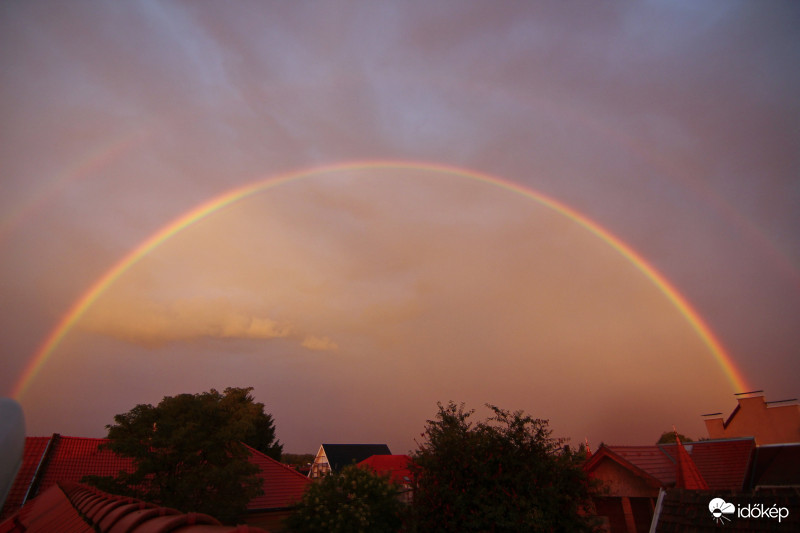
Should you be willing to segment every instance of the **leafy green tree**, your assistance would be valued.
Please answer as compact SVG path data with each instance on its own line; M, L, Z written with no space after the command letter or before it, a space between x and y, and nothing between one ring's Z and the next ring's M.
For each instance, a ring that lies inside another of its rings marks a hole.
M428 420L423 436L425 440L412 457L411 468L416 484L413 503L413 522L418 531L493 531L497 532L542 531L592 531L592 525L584 510L590 499L590 484L581 467L586 456L563 446L564 440L553 439L546 420L534 419L519 411L514 413L489 405L495 416L473 425L468 419L475 411L464 411L464 407L451 402L446 406L440 405L435 420Z
M396 533L401 525L401 514L403 507L397 496L397 487L390 481L388 476L381 476L368 469L353 464L344 468L338 473L331 473L309 487L295 511L287 520L286 524L291 531L299 533Z
M250 394L253 388L227 388L222 394L215 390L198 394L184 394L163 398L159 405L139 404L129 411L114 417L115 424L107 426L109 442L105 447L122 456L132 458L135 469L131 472L120 472L114 477L89 476L83 480L109 492L132 496L187 512L201 512L209 514L224 522L233 522L243 514L249 501L262 491L257 467L248 460L250 452L241 444L247 444L265 453L280 456L282 446L276 440L272 417L264 412L264 404L255 402Z
M668 444L676 442L676 434L679 438L682 443L686 443L693 442L692 439L685 436L674 431L666 431L660 437L656 444Z

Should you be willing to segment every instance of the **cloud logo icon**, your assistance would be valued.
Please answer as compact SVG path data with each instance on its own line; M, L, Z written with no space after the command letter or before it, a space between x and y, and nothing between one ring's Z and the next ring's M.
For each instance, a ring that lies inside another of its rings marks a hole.
M725 521L731 521L726 515L732 514L735 512L736 508L734 504L725 502L722 498L714 498L709 503L709 510L713 516L713 520L718 524L721 524Z

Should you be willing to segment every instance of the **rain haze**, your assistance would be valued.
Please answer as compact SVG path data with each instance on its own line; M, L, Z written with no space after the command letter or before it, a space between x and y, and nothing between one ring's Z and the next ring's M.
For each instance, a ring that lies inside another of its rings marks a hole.
M797 398L800 358L800 4L793 2L157 2L10 2L0 2L0 393L18 398L25 411L28 435L103 436L114 415L170 395L245 385L275 418L277 436L288 452L314 452L321 442L387 442L394 453L408 453L439 402L460 401L484 414L486 403L548 419L555 436L593 444L651 444L672 427L693 438L706 436L700 414L733 409L735 392L763 388L770 399Z

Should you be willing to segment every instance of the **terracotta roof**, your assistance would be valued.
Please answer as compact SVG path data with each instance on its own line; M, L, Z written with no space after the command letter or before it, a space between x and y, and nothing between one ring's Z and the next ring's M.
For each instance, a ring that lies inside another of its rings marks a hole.
M119 456L108 450L101 450L100 445L107 442L107 439L65 437L55 434L50 437L27 437L23 457L23 462L1 513L0 519L18 510L25 501L46 490L57 482L80 482L85 475L114 475L120 470L132 470L132 460Z
M738 490L744 486L753 451L756 447L754 438L743 438L714 441L701 441L694 444L692 455L694 460L704 477L710 488Z
M605 458L609 458L624 466L637 475L646 479L652 485L656 487L675 483L675 464L661 452L657 446L612 446L602 445L591 457L587 462L584 468L589 472Z
M360 462L374 455L391 455L391 452L386 444L321 444L326 456L332 472L337 472L343 467Z
M687 450L710 489L720 489L741 490L744 486L753 451L755 447L755 440L751 437L731 439L699 441L686 445ZM676 444L660 445L661 449L674 460L676 456Z
M374 455L357 464L360 466L367 467L380 474L389 474L391 480L396 483L401 484L410 484L411 474L408 467L410 460L409 455Z
M32 488L29 499L45 491L57 483L78 483L86 475L112 476L121 470L129 471L133 469L133 460L116 455L113 451L100 449L100 444L107 443L108 439L70 437L63 437L57 434L50 437L27 437L23 462L4 506L0 520L20 509L28 492ZM299 499L310 482L305 476L249 447L251 459L260 469L265 494L252 500L247 510L253 512L288 508Z
M0 533L49 533L55 531L66 533L92 533L96 531L103 533L154 533L158 532L195 533L267 533L264 529L245 526L225 526L211 516L197 513L181 513L175 510L157 506L133 499L114 496L86 486L72 483L53 484L40 495L26 504L22 509L0 524Z
M0 520L21 507L32 480L46 448L50 441L50 437L27 437L25 443L23 454L22 463L9 492L0 515Z
M260 468L263 481L262 487L264 494L253 499L248 505L248 510L253 511L268 509L277 509L290 507L297 503L312 482L309 478L290 467L279 462L246 445L251 455L250 460Z
M755 442L752 437L732 439L700 441L685 445L685 450L710 489L720 489L741 490L744 486ZM585 469L590 472L605 457L616 461L638 475L649 480L655 480L658 486L670 487L675 485L678 480L676 475L678 463L676 443L645 446L603 446L586 462Z
M676 487L684 489L697 490L707 490L708 486L695 463L689 455L686 449L676 436L677 463L676 472Z
M45 490L57 482L61 483L68 482L79 483L83 477L88 475L107 476L114 476L120 471L133 471L133 461L128 458L122 457L109 450L100 449L101 444L109 443L108 439L54 436L49 458L39 486L40 491Z

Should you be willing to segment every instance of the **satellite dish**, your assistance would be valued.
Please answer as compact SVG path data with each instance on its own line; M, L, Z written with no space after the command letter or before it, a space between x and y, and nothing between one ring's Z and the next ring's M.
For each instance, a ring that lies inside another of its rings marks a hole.
M21 406L14 400L10 398L0 398L0 509L4 504L7 496L12 486L22 462L25 440L25 429L24 416Z

